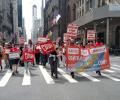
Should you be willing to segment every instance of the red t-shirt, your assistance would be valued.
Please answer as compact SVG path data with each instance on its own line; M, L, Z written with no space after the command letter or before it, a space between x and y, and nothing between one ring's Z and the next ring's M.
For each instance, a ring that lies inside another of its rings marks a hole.
M19 48L18 47L14 47L10 49L10 52L20 52Z

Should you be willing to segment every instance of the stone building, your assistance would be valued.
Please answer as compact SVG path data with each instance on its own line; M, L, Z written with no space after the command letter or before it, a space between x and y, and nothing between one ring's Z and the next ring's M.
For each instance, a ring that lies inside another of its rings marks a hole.
M83 29L85 34L86 32L86 31L91 29L96 31L96 36L98 37L98 41L101 41L105 43L109 46L113 46L119 48L120 48L120 0L76 0L76 16L75 14L76 18L77 19L72 22L76 24L79 26L80 33ZM71 1L73 0L69 0Z

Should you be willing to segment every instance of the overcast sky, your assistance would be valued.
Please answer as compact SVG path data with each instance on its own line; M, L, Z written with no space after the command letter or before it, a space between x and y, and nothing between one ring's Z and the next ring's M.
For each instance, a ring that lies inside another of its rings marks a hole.
M37 5L37 14L39 19L41 16L41 11L40 7L41 9L42 0L22 0L23 2L23 18L25 18L25 25L28 38L32 37L31 36L32 22L32 7L34 4Z

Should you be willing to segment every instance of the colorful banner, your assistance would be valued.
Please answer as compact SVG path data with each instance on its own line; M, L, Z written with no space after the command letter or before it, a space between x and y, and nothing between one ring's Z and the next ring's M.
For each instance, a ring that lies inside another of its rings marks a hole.
M67 65L69 68L73 68L75 63L77 63L79 61L80 55L80 48L79 47L75 45L70 45L72 46L68 46L66 49L66 61L67 59L66 63L67 61Z
M81 56L79 60L74 66L74 70L77 72L93 71L101 70L110 68L110 66L109 53L108 48L107 50L105 46L103 46L101 47L89 49L84 51L85 50L81 50L81 54ZM87 53L82 53L83 52L89 52L89 55L88 53L86 54Z
M23 58L25 62L32 62L33 64L34 60L34 52L32 51L27 51L23 53L24 58Z
M42 49L43 54L48 54L54 51L55 50L54 43L53 45L52 41L49 40L49 41L44 42L40 43L41 51Z

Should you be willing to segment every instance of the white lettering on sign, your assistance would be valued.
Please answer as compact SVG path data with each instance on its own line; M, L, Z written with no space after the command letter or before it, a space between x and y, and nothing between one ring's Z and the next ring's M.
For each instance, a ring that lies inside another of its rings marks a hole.
M68 54L79 54L79 48L68 48Z
M90 54L95 54L99 53L106 52L106 47L104 46L96 48L94 48L90 49Z
M88 56L89 55L89 51L87 50L81 50L81 55L84 56Z
M20 58L20 54L18 53L9 53L9 59L13 59Z
M87 33L87 39L90 40L95 40L95 33L97 33L93 30L88 30Z
M67 28L67 31L68 33L77 34L78 28L78 26L74 24L69 24Z
M52 47L51 43L49 43L47 44L41 45L42 48L47 51L48 50L52 48L53 46Z
M79 56L68 56L68 60L77 61L79 60Z
M28 59L33 59L34 57L34 55L29 53L25 53L25 58Z

